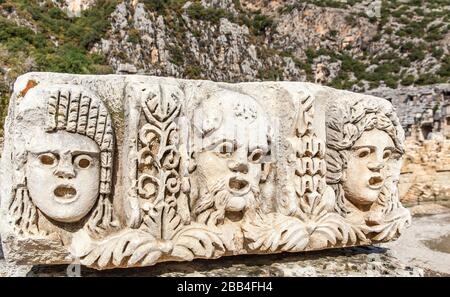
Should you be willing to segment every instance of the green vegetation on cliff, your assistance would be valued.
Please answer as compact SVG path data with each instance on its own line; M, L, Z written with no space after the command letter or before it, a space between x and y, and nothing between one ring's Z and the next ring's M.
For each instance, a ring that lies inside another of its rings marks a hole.
M63 1L41 0L0 0L0 137L12 83L18 75L30 71L49 71L88 74L103 74L117 72L121 65L131 64L140 72L158 75L233 81L256 80L300 80L317 81L337 88L363 90L384 84L392 87L449 82L450 72L449 40L450 32L450 13L447 0L397 0L383 1L375 15L368 13L363 0L288 0L269 7L267 1L249 1L243 0L219 1L207 5L201 0L142 0L136 1L112 0L100 0L76 17L70 17L59 6ZM143 7L136 16L139 4Z
M2 0L0 4L0 9L4 12L14 12L18 14L21 23L6 18L0 14L0 70L5 78L0 81L0 135L2 134L3 124L3 119L6 113L7 103L11 84L18 75L28 71L46 71L76 73L112 73L112 69L107 63L103 56L90 53L90 49L107 31L110 27L109 17L116 5L116 1L101 0L92 8L82 12L81 16L74 18L70 18L50 1L40 5L35 1L24 0L12 1Z

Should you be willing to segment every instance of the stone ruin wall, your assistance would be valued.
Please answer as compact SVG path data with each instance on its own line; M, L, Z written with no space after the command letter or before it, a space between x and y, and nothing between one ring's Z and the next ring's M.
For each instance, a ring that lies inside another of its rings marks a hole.
M395 107L400 120L405 131L405 153L399 185L401 200L407 205L416 205L425 202L431 202L449 206L450 190L450 84L440 84L431 86L402 88L394 90L385 88L374 90L370 94L381 96L391 101Z

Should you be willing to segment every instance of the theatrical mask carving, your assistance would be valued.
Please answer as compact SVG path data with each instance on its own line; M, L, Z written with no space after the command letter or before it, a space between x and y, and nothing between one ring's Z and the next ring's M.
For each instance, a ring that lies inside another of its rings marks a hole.
M29 91L21 103L18 116L22 119L22 133L16 133L16 152L18 170L16 174L17 185L9 209L15 224L21 232L33 234L55 232L54 228L45 228L50 225L42 222L47 219L56 223L72 223L80 228L84 226L94 236L114 228L118 223L114 220L112 206L108 197L111 190L111 179L113 144L113 130L111 120L103 103L91 93L79 87L71 86L54 86L48 89L37 87Z
M347 167L343 174L343 188L347 199L360 210L364 211L370 209L370 207L377 199L385 182L388 175L388 162L394 150L394 144L391 137L384 131L375 128L364 132L351 149L347 163Z
M265 182L270 166L270 152L271 148L270 123L263 110L251 96L225 90L220 90L201 102L194 112L192 133L191 160L190 166L193 170L191 174L191 208L197 221L209 224L215 224L222 223L225 217L229 216L235 220L241 218L245 211L254 210L261 205L260 183Z
M399 162L404 150L403 144L404 136L399 122L390 105L373 103L365 100L349 99L342 102L330 104L327 113L327 163L328 167L327 182L335 189L337 200L335 209L353 223L371 226L384 226L393 217L402 219L398 222L399 228L403 224L409 224L410 218L409 212L399 204L395 185L398 180Z
M30 197L39 210L52 219L62 222L75 222L87 215L97 201L99 193L100 166L99 149L95 141L87 137L74 134L63 130L52 133L36 131L28 149L28 154L26 174Z

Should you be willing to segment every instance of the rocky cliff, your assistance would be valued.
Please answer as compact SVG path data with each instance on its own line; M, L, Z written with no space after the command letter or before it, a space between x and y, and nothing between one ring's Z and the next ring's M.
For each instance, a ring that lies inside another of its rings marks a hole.
M117 0L113 1L97 0L0 0L0 73L2 77L0 81L1 113L4 117L11 84L17 75L31 70L79 73L137 73L228 81L281 80L312 81L340 88L364 91L384 85L393 88L402 85L421 85L449 81L450 7L447 1L438 0L426 1L415 0L389 1L350 0L346 1L246 0Z

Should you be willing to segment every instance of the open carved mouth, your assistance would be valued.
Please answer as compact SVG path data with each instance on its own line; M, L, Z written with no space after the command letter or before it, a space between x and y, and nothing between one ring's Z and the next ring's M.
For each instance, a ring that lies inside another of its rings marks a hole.
M72 201L77 198L76 197L77 191L71 186L61 185L56 188L55 187L54 194L55 196L60 202L67 203Z
M230 190L236 194L241 195L242 195L248 192L250 187L249 184L249 182L245 179L235 176L233 178L232 176L229 180L228 186Z
M370 188L373 189L380 189L383 185L384 179L380 176L374 176L370 178L368 183Z

